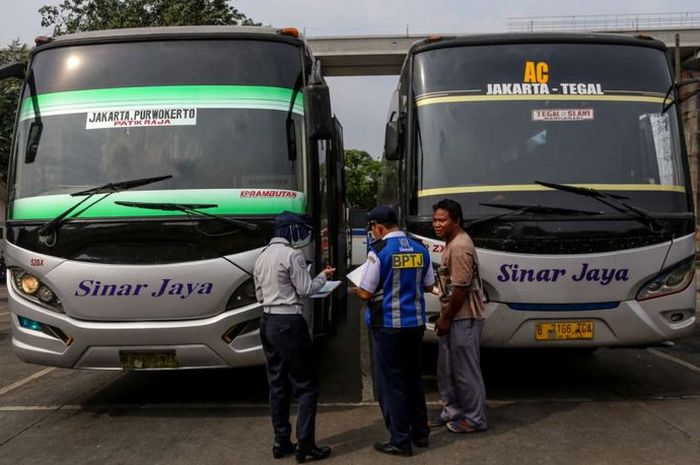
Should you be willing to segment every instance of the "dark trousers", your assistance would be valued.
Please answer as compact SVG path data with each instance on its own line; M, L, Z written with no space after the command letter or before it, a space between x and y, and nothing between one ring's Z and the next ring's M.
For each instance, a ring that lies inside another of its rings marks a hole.
M282 443L290 440L291 426L289 420L291 395L299 398L296 433L297 440L303 444L315 444L315 419L319 392L312 343L306 322L301 315L273 315L263 314L260 325L260 334L267 363L267 373L270 390L269 400L276 443Z
M421 375L421 345L424 331L422 327L397 329L389 328L372 328L373 342L373 356L379 404L388 430L391 436L390 441L392 445L404 449L411 449L411 438L426 438L429 434L427 419L427 410Z

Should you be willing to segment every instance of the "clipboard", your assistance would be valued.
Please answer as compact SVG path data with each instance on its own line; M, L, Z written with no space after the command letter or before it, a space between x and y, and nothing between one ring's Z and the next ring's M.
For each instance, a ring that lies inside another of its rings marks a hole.
M311 298L324 298L329 296L342 282L340 281L327 281L325 285L314 294L309 297Z

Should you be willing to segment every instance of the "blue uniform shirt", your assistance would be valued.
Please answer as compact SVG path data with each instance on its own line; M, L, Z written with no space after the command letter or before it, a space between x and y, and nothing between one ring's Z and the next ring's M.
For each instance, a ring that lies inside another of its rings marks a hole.
M396 231L387 234L384 238L371 244L366 264L367 268L363 275L360 287L374 295L368 304L365 319L368 326L375 327L401 328L422 326L426 323L424 294L423 288L435 284L429 252L423 245L407 236L401 231Z

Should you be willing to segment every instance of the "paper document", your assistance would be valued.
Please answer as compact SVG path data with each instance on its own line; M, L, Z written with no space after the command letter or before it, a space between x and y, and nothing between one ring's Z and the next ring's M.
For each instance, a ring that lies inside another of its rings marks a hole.
M351 272L347 274L347 277L354 285L359 287L365 272L367 268L367 261L365 263Z
M318 291L314 294L309 297L311 298L324 298L331 294L341 283L341 281L327 281L325 285Z

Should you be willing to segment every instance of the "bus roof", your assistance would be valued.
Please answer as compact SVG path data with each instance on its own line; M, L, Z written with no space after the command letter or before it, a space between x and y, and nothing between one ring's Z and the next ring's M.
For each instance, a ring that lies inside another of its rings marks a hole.
M305 47L305 43L302 37L298 38L282 33L280 28L253 26L167 26L169 27L131 28L91 31L63 35L52 38L35 48L34 52L53 47L72 45L121 42L132 41L194 39L211 39L242 38L279 41Z
M486 34L455 36L447 36L440 39L425 39L412 44L408 55L422 52L427 50L460 46L493 45L532 43L583 43L625 45L655 48L665 52L667 48L663 42L646 35L638 34L633 36L629 35L605 33L504 33L500 34Z

